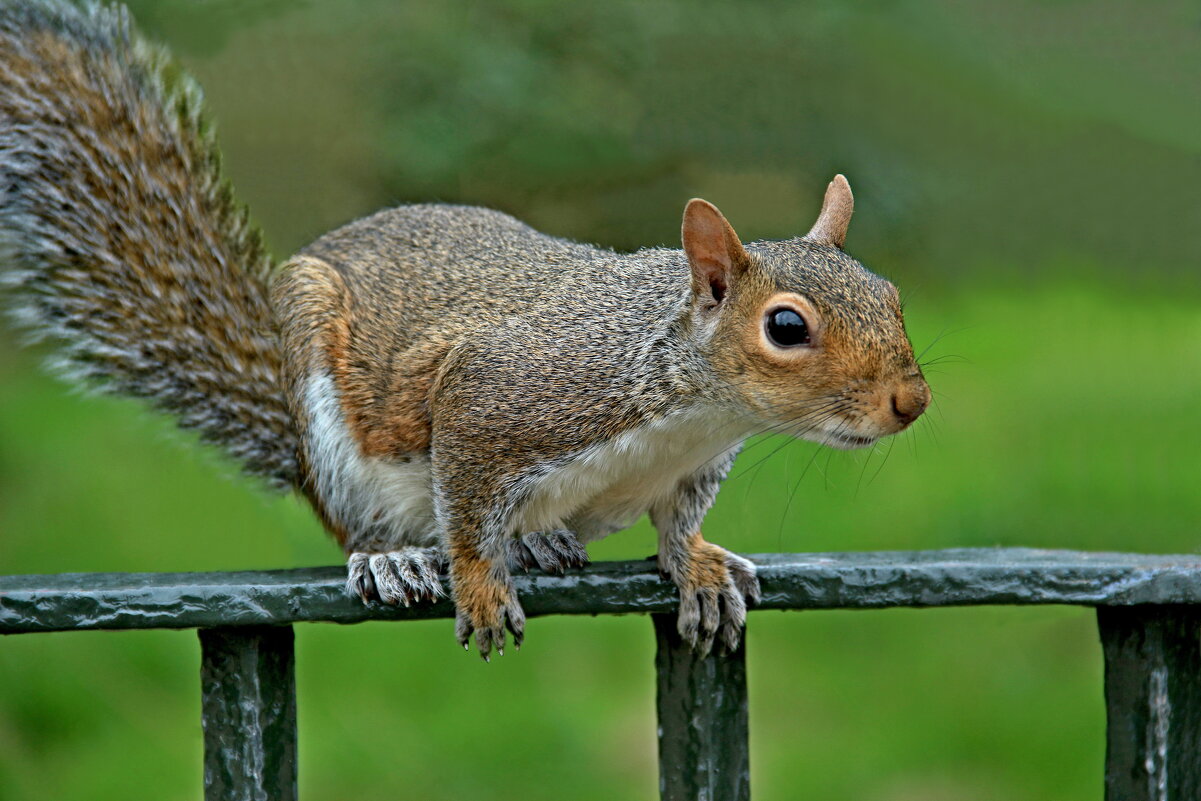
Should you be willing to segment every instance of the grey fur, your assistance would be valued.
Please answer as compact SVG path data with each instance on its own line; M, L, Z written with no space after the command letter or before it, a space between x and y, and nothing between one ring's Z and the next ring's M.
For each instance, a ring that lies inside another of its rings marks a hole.
M753 243L744 248L752 277L735 283L720 308L736 308L740 298L799 293L825 318L823 334L831 345L826 379L836 387L836 410L819 416L789 416L776 406L806 386L764 387L727 359L734 343L713 302L697 296L689 259L682 250L657 249L621 254L551 237L491 209L418 204L381 212L318 239L296 263L303 281L284 270L275 295L277 312L285 318L285 346L291 387L331 370L333 394L291 395L297 419L319 420L332 400L358 414L343 426L375 454L344 472L351 477L429 464L428 500L439 539L450 546L452 580L456 586L454 548L466 548L489 566L475 577L498 593L495 620L484 626L461 612L455 631L463 644L473 632L483 655L503 644L506 628L520 641L524 621L506 565L528 559L516 543L533 531L562 526L586 542L625 526L648 509L660 531L660 564L682 591L680 631L701 650L737 647L748 601L759 595L752 565L739 557L704 544L700 567L693 538L743 438L766 427L838 442L854 435L851 423L879 406L876 383L920 380L904 330L894 287L833 246L802 239ZM426 529L389 514L404 499L348 489L346 481L335 482L327 494L318 475L313 491L329 519L345 528L348 550L370 552L420 544ZM351 436L310 424L301 426L306 463L327 466ZM649 492L641 506L617 510L594 503L614 481L659 482L666 476L676 483ZM637 478L662 448L693 437L682 460ZM647 458L630 460L621 454L642 448Z
M124 9L45 0L4 0L0 5L0 250L5 268L2 281L13 290L13 317L36 338L51 337L63 345L51 365L58 371L98 389L145 398L277 488L291 487L297 479L295 432L282 398L278 346L265 288L271 264L257 233L220 175L217 146L202 112L200 88L134 31Z
M348 559L347 591L358 596L366 603L375 600L394 605L401 604L408 606L422 601L433 602L446 595L439 574L446 569L446 557L441 548L404 547L396 551L371 553L354 553Z
M734 651L740 643L745 623L747 602L758 603L761 592L753 564L731 552L725 562L731 578L723 587L709 587L697 592L682 592L677 627L682 638L704 654L709 653L716 637L726 651ZM680 484L678 492L650 510L650 518L659 533L658 565L662 573L681 585L690 555L685 545L688 536L699 529L737 455L737 447L719 457Z
M508 561L511 569L518 569L526 572L535 567L548 573L561 575L571 568L582 568L591 563L586 550L574 533L564 530L557 530L547 533L532 532L507 541L508 551Z

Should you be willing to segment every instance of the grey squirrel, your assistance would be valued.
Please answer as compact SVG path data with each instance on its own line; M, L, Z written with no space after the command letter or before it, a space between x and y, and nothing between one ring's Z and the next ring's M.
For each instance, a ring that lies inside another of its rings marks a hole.
M275 487L302 491L348 556L348 590L368 601L413 604L444 596L440 572L449 569L459 643L503 652L506 627L520 646L525 618L510 577L511 567L561 571L588 563L584 545L649 515L659 534L658 566L680 589L679 631L698 651L736 647L759 586L752 563L701 538L700 525L745 438L762 431L784 432L839 448L865 447L908 426L924 411L931 397L905 332L897 290L842 251L853 199L842 175L830 182L819 218L802 238L744 244L715 206L695 198L684 209L681 250L655 248L626 255L545 235L498 211L450 205L413 205L387 210L337 229L275 267L221 175L217 148L193 81L135 32L124 9L57 0L0 0L0 251L20 322L63 343L58 362L72 375L115 392L144 397Z

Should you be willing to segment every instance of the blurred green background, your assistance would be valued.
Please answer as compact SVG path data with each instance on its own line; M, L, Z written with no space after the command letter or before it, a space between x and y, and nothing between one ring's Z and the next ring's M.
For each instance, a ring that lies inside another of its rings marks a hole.
M1201 522L1201 13L1194 4L1046 2L585 3L226 0L186 3L138 1L132 8L143 29L169 45L206 88L233 181L282 257L328 229L389 204L432 199L497 206L549 232L624 249L675 242L684 201L699 194L718 204L745 240L798 236L813 222L826 181L841 170L857 192L847 250L901 286L914 345L926 353L937 405L910 431L867 452L836 453L776 440L751 443L708 518L707 536L741 552L900 549L1003 545L1196 553ZM1092 612L1081 609L987 609L751 614L749 640L753 788L757 799L1085 801L1102 797L1103 719L1100 654ZM637 617L534 619L523 651L486 666L454 645L449 621L297 629L302 794L307 798L651 799L656 792L651 625ZM135 402L75 394L37 369L41 356L0 333L0 570L5 572L225 570L337 563L340 554L299 502L267 495ZM0 641L0 799L192 799L201 797L198 648L193 631L20 636ZM594 547L593 558L641 558L655 549L644 522Z

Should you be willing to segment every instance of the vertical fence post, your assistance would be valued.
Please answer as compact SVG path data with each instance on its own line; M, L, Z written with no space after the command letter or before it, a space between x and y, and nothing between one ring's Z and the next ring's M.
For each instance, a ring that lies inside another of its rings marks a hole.
M1201 611L1193 607L1144 606L1136 607L1098 607L1098 620L1105 661L1105 693L1108 719L1105 786L1107 801L1194 801L1201 798Z
M680 640L676 627L676 614L652 614L657 640L656 666L660 785L662 801L748 801L750 797L745 643L734 654L700 657Z
M257 626L203 629L199 630L202 654L201 674L205 801L297 801L296 720L293 636L292 627Z

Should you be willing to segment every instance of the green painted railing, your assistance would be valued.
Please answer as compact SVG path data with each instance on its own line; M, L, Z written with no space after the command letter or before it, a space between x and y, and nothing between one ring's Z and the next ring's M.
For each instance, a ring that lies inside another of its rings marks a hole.
M974 605L1072 604L1097 607L1104 662L1108 722L1105 784L1107 801L1196 801L1201 798L1201 557L973 548L926 552L761 555L755 558L764 591L759 609L832 609ZM364 604L345 595L342 567L258 572L186 574L74 574L0 577L0 634L96 629L198 628L202 647L201 681L206 800L297 799L296 724L292 623L319 621L347 623L451 616L450 603L400 608ZM675 588L659 576L652 561L600 563L568 576L516 576L519 593L528 615L650 613L655 625L661 797L673 801L744 801L749 798L745 648L732 655L699 657L680 643L674 628Z

